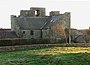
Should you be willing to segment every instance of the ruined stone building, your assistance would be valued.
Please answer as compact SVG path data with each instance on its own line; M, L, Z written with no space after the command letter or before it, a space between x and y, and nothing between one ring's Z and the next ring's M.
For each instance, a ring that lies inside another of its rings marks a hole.
M47 39L51 41L51 42L56 41L54 42L62 41L63 39L64 43L67 41L68 41L69 35L70 35L71 39L72 40L76 42L88 42L86 43L90 42L90 28L88 29L83 30L79 30L71 28L70 27L70 22L71 24L70 20L71 16L70 18L70 12L66 12L62 14L58 11L51 11L49 14L49 16L46 16L46 9L44 8L35 7L31 7L30 10L22 10L20 11L20 15L16 16L17 15L11 15L11 29L0 29L0 39L41 39L39 40L43 39ZM70 34L68 33L70 32Z
M46 12L45 8L31 7L30 10L22 10L21 9L20 14L19 16L13 15L11 15L11 31L15 31L15 32L17 36L17 37L25 39L60 39L65 38L65 29L69 29L70 27L70 12L65 12L64 14L60 14L60 12L58 11L51 11L49 14L49 16L46 16Z
M74 42L83 43L90 43L90 28L88 29L79 29L81 30L71 28L71 34L72 40L76 41Z

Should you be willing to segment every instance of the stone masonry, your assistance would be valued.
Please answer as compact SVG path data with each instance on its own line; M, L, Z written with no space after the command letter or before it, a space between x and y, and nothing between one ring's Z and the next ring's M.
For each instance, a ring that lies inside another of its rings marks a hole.
M69 29L70 27L70 12L65 12L64 14L60 14L59 11L51 11L49 16L46 16L45 12L46 14L45 8L33 7L31 7L30 10L22 10L21 9L20 14L19 16L13 15L11 15L11 30L16 32L16 33L19 38L28 39L56 39L54 40L65 38L66 34L66 33L65 29Z

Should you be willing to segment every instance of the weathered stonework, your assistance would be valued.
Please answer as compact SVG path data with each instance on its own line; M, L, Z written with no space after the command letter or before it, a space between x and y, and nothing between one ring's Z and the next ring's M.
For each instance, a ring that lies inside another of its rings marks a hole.
M66 33L65 29L69 29L70 27L70 12L65 12L64 14L60 14L59 11L52 11L50 12L50 16L46 16L45 11L46 13L45 8L31 7L30 10L22 10L20 11L20 15L17 17L13 15L11 15L11 30L15 31L18 37L25 39L56 39L54 40L58 39L65 38L66 34ZM68 31L67 33L69 33Z
M46 14L45 8L33 7L31 7L30 10L22 10L20 11L20 15L16 16L17 15L11 15L11 29L2 29L1 27L0 32L0 39L2 40L11 39L9 40L16 39L23 39L29 40L33 41L29 43L31 43L35 40L38 40L34 42L36 42L40 43L40 40L42 44L43 43L45 42L42 42L44 39L46 44L46 39L47 41L48 42L56 43L60 42L58 43L62 42L65 43L66 41L66 43L70 41L68 41L71 37L71 41L73 42L88 43L90 42L90 26L89 29L80 30L74 29L73 29L70 27L71 25L70 26L71 22L71 14L70 12L66 12L62 14L61 15L59 11L51 11L49 14L49 16L46 16L45 12Z

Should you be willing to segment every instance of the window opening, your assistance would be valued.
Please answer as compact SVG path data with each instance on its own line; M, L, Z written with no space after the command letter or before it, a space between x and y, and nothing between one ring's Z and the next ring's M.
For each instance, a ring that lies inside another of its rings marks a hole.
M39 10L35 10L35 16L39 16L40 15L40 11Z
M25 13L28 14L28 12Z
M25 31L23 31L23 34L25 34Z
M30 34L33 35L34 35L34 31L31 30Z

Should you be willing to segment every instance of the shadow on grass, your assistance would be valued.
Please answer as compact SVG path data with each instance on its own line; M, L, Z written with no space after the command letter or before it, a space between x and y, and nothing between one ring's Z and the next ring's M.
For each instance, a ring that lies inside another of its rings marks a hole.
M22 53L24 54L20 53L18 53L14 54L16 53L11 53L11 55L7 54L9 55L3 55L0 59L0 63L3 65L89 65L90 63L90 53L65 53L54 55L44 55L32 54ZM1 52L0 54L1 56Z

